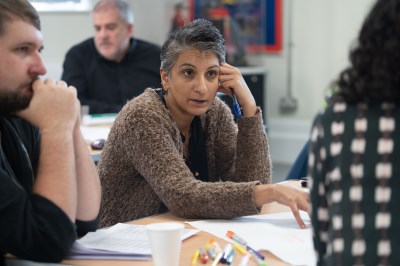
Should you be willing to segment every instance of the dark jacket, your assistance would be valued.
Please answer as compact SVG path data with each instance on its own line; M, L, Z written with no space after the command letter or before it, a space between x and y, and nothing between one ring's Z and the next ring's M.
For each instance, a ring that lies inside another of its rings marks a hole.
M75 86L78 92L78 97L82 105L89 105L89 113L112 113L119 112L121 109L129 100L143 92L146 87L159 87L161 82L160 73L160 47L151 43L136 39L131 39L131 43L127 53L121 62L110 61L102 57L97 50L93 38L90 38L81 43L74 46L67 52L63 66L63 70L62 79L70 85Z
M18 118L0 117L0 243L0 253L10 253L21 258L38 261L59 261L65 257L77 236L76 227L62 210L52 202L45 198L32 192L39 161L40 143L40 136L39 131L24 120ZM81 222L82 226L77 223L77 227L81 227L81 233L83 234L90 230L95 230L97 223L93 222Z

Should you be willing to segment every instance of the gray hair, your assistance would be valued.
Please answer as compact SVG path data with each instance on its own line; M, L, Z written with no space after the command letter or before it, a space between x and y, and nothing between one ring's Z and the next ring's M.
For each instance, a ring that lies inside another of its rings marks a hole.
M33 25L36 29L41 30L40 19L38 14L35 8L26 0L0 0L0 37L4 34L6 28L6 24L12 21L13 19L18 18L23 20Z
M185 51L192 49L195 49L204 52L209 51L214 53L217 57L220 63L225 62L226 49L224 39L220 32L211 22L204 19L197 19L192 22L180 28L178 28L169 34L162 47L160 56L161 62L161 68L169 75L180 54Z
M118 10L121 18L125 23L130 24L134 24L134 16L132 11L129 5L126 1L122 0L99 0L94 7L92 11L92 13L94 13L101 10L105 10L110 8L114 8Z

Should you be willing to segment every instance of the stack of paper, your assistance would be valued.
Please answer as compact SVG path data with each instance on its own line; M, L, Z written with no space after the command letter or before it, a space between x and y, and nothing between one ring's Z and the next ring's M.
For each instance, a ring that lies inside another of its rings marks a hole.
M292 213L288 212L272 214L247 216L226 220L205 220L189 222L189 224L196 228L231 242L232 240L226 236L227 231L231 230L246 240L249 246L256 250L268 250L284 261L288 262L292 265L302 265L313 266L317 263L313 248L311 226L310 218L306 212L300 211L301 217L308 227L307 229L300 229Z
M96 232L91 232L75 242L67 259L101 259L124 260L147 260L151 258L151 248L149 239L144 225L136 225L119 223L111 227L97 230ZM200 230L192 229L184 229L181 236L183 240L197 233Z

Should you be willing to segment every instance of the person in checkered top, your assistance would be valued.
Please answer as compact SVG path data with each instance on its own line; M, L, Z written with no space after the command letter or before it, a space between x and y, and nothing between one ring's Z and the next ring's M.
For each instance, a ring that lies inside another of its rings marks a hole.
M342 72L334 85L335 89L326 108L316 116L311 132L308 166L314 246L317 256L318 265L400 265L400 214L397 210L400 199L400 193L395 191L400 188L400 165L397 161L400 157L400 6L400 0L378 0L364 21L358 37L357 43L350 53L350 66Z

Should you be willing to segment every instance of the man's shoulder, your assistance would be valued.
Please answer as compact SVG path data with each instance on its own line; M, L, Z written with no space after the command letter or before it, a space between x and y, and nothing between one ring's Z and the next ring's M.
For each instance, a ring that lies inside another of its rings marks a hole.
M154 43L144 40L135 38L135 40L137 44L137 48L139 49L143 49L160 53L161 49L162 48L158 45Z
M95 46L93 37L92 37L74 45L69 49L68 53L82 53L86 54L91 51L95 51Z

